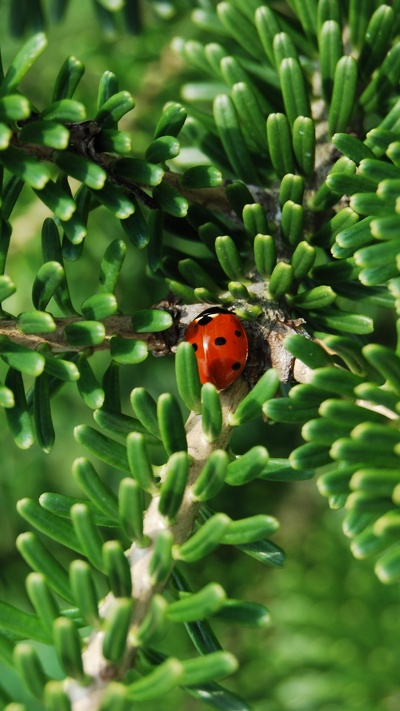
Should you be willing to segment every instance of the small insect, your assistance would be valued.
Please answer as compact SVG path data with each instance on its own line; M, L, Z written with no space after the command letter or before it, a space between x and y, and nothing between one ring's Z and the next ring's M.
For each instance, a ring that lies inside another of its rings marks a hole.
M218 307L210 307L199 314L188 326L186 332L186 341L192 344L196 355L201 383L211 382L219 389L225 389L239 377L246 363L248 352L248 341L246 333L240 321L233 313L226 309Z

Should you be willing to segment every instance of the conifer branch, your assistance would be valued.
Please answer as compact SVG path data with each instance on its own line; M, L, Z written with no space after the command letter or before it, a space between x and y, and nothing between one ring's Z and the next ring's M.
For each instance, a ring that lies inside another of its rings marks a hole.
M155 209L159 207L156 199L146 192L148 188L115 173L113 168L120 157L115 155L98 151L94 144L96 136L100 133L101 129L94 120L88 120L78 123L66 123L65 127L71 132L68 146L64 152L88 158L106 171L108 179L113 183L122 187L141 201L147 208ZM174 188L189 202L199 203L208 209L229 216L233 222L239 222L227 197L225 186L218 187L189 189L180 185L180 174L165 170L162 182ZM9 144L22 153L36 158L40 161L54 163L53 155L54 149L41 144L25 143L20 143L18 139L18 132L14 130ZM248 186L258 203L262 204L271 220L275 221L279 212L278 195L280 189L262 189L258 186ZM21 122L21 126L26 125L38 116L33 114L28 121Z
M117 665L113 665L105 659L102 653L103 633L97 630L92 632L85 650L82 655L84 670L92 682L84 688L73 679L66 679L65 688L72 703L72 711L95 711L99 708L110 681L123 679L127 669L130 668L138 650L129 640L134 638L134 633L144 618L154 595L161 592L165 584L152 585L150 571L150 564L154 549L154 539L160 530L171 530L176 547L180 545L190 536L200 504L192 499L190 492L204 466L214 450L227 448L233 429L228 422L229 414L233 412L248 390L248 384L241 378L226 391L221 393L221 401L223 421L221 433L218 439L211 444L204 438L201 415L191 413L185 426L187 438L188 453L192 460L189 477L181 505L175 521L171 526L158 510L159 496L154 496L144 516L143 533L150 541L149 545L143 548L134 543L126 554L130 565L132 584L132 596L135 603L125 655L122 661ZM107 619L110 615L116 600L111 591L100 606L100 617Z
M249 381L254 384L263 372L270 367L275 368L282 382L288 382L294 379L298 382L307 382L309 370L304 364L300 366L287 350L284 345L285 338L292 334L307 335L302 319L293 320L281 306L271 302L264 305L263 315L254 322L246 322L246 327L252 346L247 370ZM164 331L143 333L132 331L132 316L120 314L113 315L103 320L106 333L102 343L89 346L92 352L109 349L111 337L117 335L125 339L137 339L145 342L149 351L155 356L160 357L174 352L179 343L183 338L187 326L203 308L204 304L180 305L173 305L167 301L162 301L153 308L166 310L173 318L173 325ZM83 321L82 317L53 317L57 329L50 333L41 334L23 333L18 329L16 318L0 319L0 337L5 337L22 346L34 350L43 345L49 346L54 354L69 352L82 352L88 349L88 345L70 344L65 334L66 327ZM260 285L254 284L253 293L257 292Z

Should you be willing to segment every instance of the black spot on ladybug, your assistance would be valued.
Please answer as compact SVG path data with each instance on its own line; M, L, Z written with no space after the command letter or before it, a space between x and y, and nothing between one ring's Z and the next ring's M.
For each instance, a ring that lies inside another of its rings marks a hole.
M235 335L238 337L242 337L242 332L238 330L235 330Z
M221 346L226 344L226 338L225 338L221 336L219 337L217 337L214 342L216 346Z
M232 370L236 371L240 369L241 367L241 366L240 362L235 362L232 366Z
M195 353L198 349L198 345L195 343L192 344L192 346Z

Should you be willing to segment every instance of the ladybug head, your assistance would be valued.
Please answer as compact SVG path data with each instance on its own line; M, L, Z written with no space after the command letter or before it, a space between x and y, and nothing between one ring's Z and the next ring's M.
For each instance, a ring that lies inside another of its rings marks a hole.
M210 322L214 318L220 314L232 314L232 312L227 309L217 306L213 307L210 307L201 312L195 319L198 324L203 326Z

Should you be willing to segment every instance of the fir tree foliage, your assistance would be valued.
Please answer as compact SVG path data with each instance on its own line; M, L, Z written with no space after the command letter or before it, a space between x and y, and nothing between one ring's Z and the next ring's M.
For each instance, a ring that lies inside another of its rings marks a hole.
M16 36L26 35L13 61L0 72L0 159L2 186L0 221L0 356L5 372L0 397L16 447L28 449L35 441L48 454L57 435L52 417L53 395L72 383L96 423L76 426L75 437L85 455L74 461L71 474L82 493L78 499L52 492L18 501L18 512L31 527L17 538L18 551L32 570L25 581L31 612L0 602L0 661L14 669L39 709L131 709L136 703L157 700L176 687L215 709L247 710L249 704L221 685L220 680L237 670L238 658L221 647L208 618L262 628L269 624L269 611L258 602L230 599L221 584L211 580L198 590L187 581L189 571L223 545L270 567L282 567L286 554L271 538L279 522L266 512L235 520L218 506L218 492L259 480L287 482L318 476L318 487L333 508L345 507L344 529L356 558L375 556L377 577L386 584L400 580L400 434L400 345L381 344L376 333L383 312L398 341L395 319L400 313L400 266L398 247L400 176L399 3L305 0L277 4L255 0L205 1L191 9L192 37L176 37L172 43L188 77L179 97L171 97L155 124L152 138L141 156L132 149L135 137L118 126L136 102L110 70L99 78L96 107L87 103L79 85L85 70L79 58L67 57L55 76L47 105L35 107L19 86L46 48L45 16L40 3L10 2L10 25ZM185 326L209 303L233 308L247 328L251 352L244 376L224 392L200 382L194 351L184 340ZM31 288L31 307L19 314L8 313L6 301L21 286L9 277L7 256L13 239L13 215L23 187L48 209L41 231L41 263ZM103 209L122 227L125 239L114 237L98 259L98 288L78 306L68 275L92 241L92 214ZM116 295L127 250L146 253L148 273L165 284L165 301L123 314ZM119 373L145 360L149 351L162 357L174 351L177 390L162 392L156 400L144 386L132 390L130 413L122 412ZM239 456L229 447L233 432L261 418L300 428L305 442L283 458L272 458L263 443L250 446ZM142 30L145 3L98 0L93 4L105 33ZM173 625L183 626L193 647L192 657L183 658L169 634L168 650L158 642ZM51 645L62 669L62 682L46 673L37 644ZM189 10L184 3L153 2L150 9L164 21ZM96 459L119 472L119 485L113 488L100 476ZM109 352L109 365L100 381L92 364L99 349ZM31 708L0 688L0 709ZM51 2L52 19L61 20L69 3ZM55 551L70 550L69 566Z

